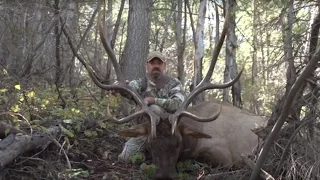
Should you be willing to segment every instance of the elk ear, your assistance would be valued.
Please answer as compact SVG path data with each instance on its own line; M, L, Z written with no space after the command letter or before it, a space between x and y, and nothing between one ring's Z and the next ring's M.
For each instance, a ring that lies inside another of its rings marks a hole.
M149 129L151 129L151 125L149 124L143 124L135 126L134 126L130 128L122 130L119 133L119 135L127 137L136 137L149 135L151 130Z
M213 137L209 135L195 130L191 129L187 127L182 127L181 130L182 135L193 136L191 137L198 138L204 138L209 139Z

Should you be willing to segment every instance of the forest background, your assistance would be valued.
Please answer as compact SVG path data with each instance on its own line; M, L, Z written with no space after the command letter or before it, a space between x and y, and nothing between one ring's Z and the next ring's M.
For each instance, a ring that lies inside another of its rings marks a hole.
M0 4L0 101L1 140L17 129L30 134L34 131L43 131L49 127L58 124L61 131L53 144L39 151L32 150L20 156L0 173L1 177L6 179L19 179L24 176L34 179L57 178L90 178L117 177L125 179L129 177L150 177L151 166L141 162L143 158L137 155L132 166L121 164L117 166L110 165L121 150L124 140L117 135L117 131L127 125L115 125L109 121L106 112L108 107L115 116L121 117L129 114L120 106L122 99L98 88L89 77L85 68L78 60L71 47L91 66L100 81L106 84L113 84L116 78L112 65L100 41L97 18L99 13L106 25L104 32L119 61L120 66L127 80L136 79L145 75L144 63L149 51L160 51L167 56L167 73L180 79L187 93L202 79L202 75L207 72L215 44L221 33L226 8L232 12L226 39L212 78L212 82L226 82L234 78L239 71L244 68L240 81L230 89L210 91L197 97L197 101L220 99L231 103L243 109L268 118L267 134L279 117L291 88L317 49L320 18L319 10L320 2L315 0L249 1L178 0L174 1L158 0L114 0L100 1L70 0L66 1L52 0L39 1L3 0ZM286 126L275 144L264 168L270 173L282 178L299 177L305 179L317 177L319 170L317 145L319 129L319 62L297 93L289 112ZM183 165L180 176L194 177L207 168L204 164L189 161ZM214 170L204 171L212 174ZM101 12L105 7L106 13ZM285 152L291 156L284 156Z

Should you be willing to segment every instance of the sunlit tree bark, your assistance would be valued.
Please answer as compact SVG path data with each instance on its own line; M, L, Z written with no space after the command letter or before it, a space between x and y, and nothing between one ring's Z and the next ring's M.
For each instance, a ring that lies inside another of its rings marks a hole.
M196 87L197 83L198 85L202 79L202 66L204 54L204 44L203 40L204 36L204 30L205 18L206 10L207 0L201 0L200 3L199 12L198 16L196 32L195 43L195 51L194 70L194 81L193 83ZM200 103L200 102L204 101L204 93L200 93L195 99L193 103L196 104Z
M235 0L229 0L228 2L227 0L226 8L230 9L232 12L230 18L230 23L228 27L227 33L226 44L226 61L225 59L226 64L224 74L224 82L227 82L236 77L238 73L236 59L237 39L235 32L236 23L235 20L236 15L235 8L236 4ZM233 85L231 89L232 95L232 104L238 107L242 107L241 92L241 87L240 80ZM228 102L229 100L228 95L229 97L229 89L231 88L225 88L224 91L223 96L223 100Z
M178 0L177 3L178 3L177 7L176 20L176 26L175 30L176 34L177 54L178 62L177 68L178 76L178 80L179 78L181 82L183 85L185 81L184 64L184 58L185 40L185 35L186 23L186 19L187 17L184 18L184 28L182 31L182 0Z

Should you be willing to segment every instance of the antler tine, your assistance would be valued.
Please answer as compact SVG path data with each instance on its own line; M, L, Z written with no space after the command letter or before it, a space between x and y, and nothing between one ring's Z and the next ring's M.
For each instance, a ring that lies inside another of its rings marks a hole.
M183 102L181 106L183 108L181 109L186 109L189 105L190 104L192 99L196 97L197 95L206 90L211 89L223 89L231 86L237 82L241 76L243 69L242 69L234 79L226 83L222 84L216 84L209 82L204 82L204 81L200 84L188 95L187 100Z
M135 117L142 115L145 113L145 110L143 109L123 118L118 120L116 119L111 115L109 105L107 105L107 114L108 118L116 123L120 124L129 122L130 121Z
M114 67L117 78L119 82L125 83L125 79L122 73L118 64L117 59L114 53L114 52L110 46L104 33L105 27L106 25L104 21L103 23L103 27L101 21L101 16L99 12L98 17L99 31L100 39L103 45L103 46L107 53ZM103 15L105 11L104 9L103 13Z
M180 117L185 116L189 117L194 120L196 121L203 122L208 122L213 121L219 117L221 111L221 107L220 105L220 110L209 117L200 117L187 111L186 110L189 105L194 97L195 97L202 92L209 89L221 89L226 88L231 86L236 82L237 82L241 75L243 71L243 68L239 73L236 78L227 83L221 84L214 84L210 82L210 79L212 75L214 68L218 58L219 53L223 44L226 34L229 23L229 19L230 13L227 9L226 13L225 20L222 32L219 40L214 49L213 54L213 55L209 69L205 77L188 96L186 99L175 113L169 117L169 119L172 124L172 134L174 134L176 126Z
M103 29L100 24L99 28L100 32L100 37L103 44L114 66L119 81L124 83L109 85L107 85L103 84L99 81L91 67L87 64L86 60L84 59L78 54L69 34L63 25L62 30L66 37L69 45L73 53L81 63L87 70L90 77L97 86L102 89L107 90L118 90L127 92L133 99L142 109L139 111L127 117L117 120L113 119L115 122L120 123L124 123L134 119L136 117L140 115L147 115L151 122L151 133L152 137L156 137L156 124L160 118L160 117L154 114L143 101L141 97L126 84L123 76L119 67L117 63L117 61L112 49L111 48L107 42L103 32ZM100 15L99 13L98 20L98 24L100 21Z
M123 75L117 62L117 59L110 45L107 40L107 38L104 33L105 26L105 22L101 26L101 19L100 12L98 16L99 30L100 38L104 48L106 51L113 65L118 79L121 83L122 84L114 85L106 85L102 84L97 80L95 76L91 77L97 86L103 89L110 90L120 90L125 91L130 94L134 101L142 108L141 110L119 120L112 118L110 119L118 123L123 123L128 122L141 115L147 115L150 120L151 124L151 133L152 137L156 137L156 125L159 120L160 117L153 113L143 101L143 100L139 94L134 91L125 83L125 79ZM104 11L102 12L105 12L105 8Z
M210 82L203 83L201 86L197 86L188 96L186 101L184 101L177 111L169 117L169 121L171 122L172 126L172 134L174 134L176 126L178 122L178 119L183 116L189 117L193 120L200 122L208 122L216 120L219 116L221 111L222 106L221 105L219 111L215 112L212 116L208 117L201 117L187 111L186 110L186 109L191 102L189 99L192 99L200 93L208 89L223 89L231 86L236 82L238 81L243 71L243 68L236 77L232 80L226 83L222 84L214 84Z
M221 110L222 106L220 104L220 108L218 112L217 110L212 116L208 117L201 117L194 114L190 112L186 111L182 111L180 114L180 116L183 116L191 118L193 120L200 122L210 122L217 119L219 117Z
M211 77L212 77L213 71L215 66L218 59L219 54L221 49L224 42L224 41L227 31L229 25L230 17L229 19L230 13L230 11L228 10L226 10L225 22L224 23L223 29L221 33L220 39L219 40L215 46L213 53L213 55L211 61L210 66L205 77L199 84L199 85L203 83L204 82L209 82Z
M225 38L229 23L229 11L226 11L225 21L224 24L222 32L220 38L215 47L213 53L212 59L210 65L210 66L205 77L196 87L189 95L186 99L182 105L184 110L185 109L186 109L191 102L194 97L203 91L209 89L213 89L216 87L209 88L208 85L208 84L212 84L210 83L210 79L213 73L214 68L216 63Z

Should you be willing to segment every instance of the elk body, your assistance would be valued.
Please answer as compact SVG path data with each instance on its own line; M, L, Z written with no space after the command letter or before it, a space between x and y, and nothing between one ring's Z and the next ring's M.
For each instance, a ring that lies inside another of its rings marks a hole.
M211 116L217 112L221 108L220 116L214 121L204 123L195 121L191 118L187 117L182 117L176 127L175 133L171 134L171 125L167 119L161 119L161 121L157 126L157 137L153 139L150 133L150 124L142 124L120 132L121 135L133 137L142 136L148 136L147 147L151 154L153 162L157 168L155 179L173 179L176 173L176 164L178 159L189 159L191 158L206 162L213 166L223 165L231 165L239 163L241 159L240 155L251 155L253 150L258 145L258 136L250 130L254 128L264 126L265 118L251 114L231 105L227 103L221 104L217 102L209 101L193 106L187 109L191 113L204 116Z
M190 93L174 114L168 114L156 115L144 102L140 95L134 91L126 84L115 55L112 49L109 45L99 18L99 30L102 43L114 67L117 76L118 84L108 85L102 84L98 79L90 67L82 57L78 55L72 43L71 39L67 36L69 43L74 54L87 70L90 77L97 86L105 90L117 90L125 92L142 108L131 115L118 120L112 119L117 123L125 123L130 121L139 116L143 116L149 119L149 123L136 126L120 132L121 135L134 137L139 136L147 136L149 149L152 157L153 162L157 167L155 179L173 179L176 173L175 166L179 158L201 158L213 165L225 165L234 163L240 160L240 154L251 154L252 149L256 146L258 138L250 129L258 125L262 125L264 118L243 112L239 109L228 104L222 104L212 101L199 104L188 108L193 98L203 91L210 89L223 89L231 86L240 78L242 71L230 82L222 84L214 84L210 82L211 77L221 48L224 41L229 21L229 13L227 10L225 23L219 40L216 44L209 69L205 77Z

